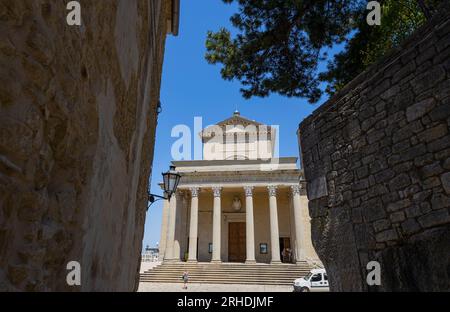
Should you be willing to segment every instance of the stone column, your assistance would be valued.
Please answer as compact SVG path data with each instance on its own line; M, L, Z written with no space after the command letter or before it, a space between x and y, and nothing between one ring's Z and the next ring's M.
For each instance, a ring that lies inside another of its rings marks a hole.
M246 198L246 263L256 263L255 258L254 230L254 224L253 201L253 186L246 186L244 187Z
M291 185L293 203L294 215L295 239L295 250L296 262L300 262L301 260L305 260L305 255L304 251L305 245L305 238L303 233L305 229L304 228L306 220L304 220L303 215L301 208L302 208L300 194L301 189L300 185Z
M190 188L191 194L190 220L189 243L189 250L188 261L197 262L197 249L198 227L198 196L199 188L197 187Z
M175 193L171 197L169 204L170 207L169 212L169 218L168 235L167 237L165 259L171 261L180 261L179 248L175 248L175 232L176 228L177 204L177 197ZM178 249L178 254L177 252Z
M160 261L164 260L167 243L169 215L170 206L168 200L165 199L163 205L162 217L161 232L160 240L159 245L159 261Z
M276 264L281 263L280 259L279 238L278 217L277 208L277 204L276 191L277 187L274 185L270 185L268 188L269 194L270 216L270 223L271 245L271 263Z
M212 262L221 262L221 191L222 187L213 187L214 202L213 209L213 239L212 246L213 250L212 255Z

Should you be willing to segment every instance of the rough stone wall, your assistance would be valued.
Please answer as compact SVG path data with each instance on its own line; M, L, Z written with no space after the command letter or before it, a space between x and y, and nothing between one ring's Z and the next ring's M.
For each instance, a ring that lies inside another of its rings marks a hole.
M146 193L152 160L162 61L170 0L81 0L82 27L68 26L66 22L66 1L40 0L1 0L0 5L0 116L0 290L48 291L53 290L78 291L130 291L137 288L141 247L146 209ZM81 264L81 287L69 287L66 283L66 264L73 259Z
M450 40L450 13L443 11L401 46L358 77L301 123L299 127L299 137L308 192L310 214L312 218L312 236L315 249L327 269L333 291L450 291ZM367 286L367 263L374 260L381 264L381 286Z

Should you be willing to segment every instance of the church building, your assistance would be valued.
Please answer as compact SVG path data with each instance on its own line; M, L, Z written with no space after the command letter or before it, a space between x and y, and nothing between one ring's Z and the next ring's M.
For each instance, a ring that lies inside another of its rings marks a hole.
M311 243L308 204L302 171L298 169L296 157L274 157L276 144L276 128L243 117L236 111L231 117L203 130L200 134L203 144L203 160L181 161L171 162L182 176L176 194L164 201L160 245L160 259L164 262L210 262L217 263L236 262L253 264L258 263L278 264L282 263L317 262L318 258Z

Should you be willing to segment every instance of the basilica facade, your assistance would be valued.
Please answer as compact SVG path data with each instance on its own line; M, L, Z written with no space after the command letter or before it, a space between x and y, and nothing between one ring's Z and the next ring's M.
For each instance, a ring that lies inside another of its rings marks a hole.
M231 117L203 130L200 134L203 144L203 160L183 161L171 162L182 176L176 194L164 201L160 245L160 260L167 262L177 261L222 263L227 262L256 263L297 263L301 261L317 262L318 258L311 243L308 204L302 171L297 168L297 157L274 157L276 144L276 128L243 117L236 111Z

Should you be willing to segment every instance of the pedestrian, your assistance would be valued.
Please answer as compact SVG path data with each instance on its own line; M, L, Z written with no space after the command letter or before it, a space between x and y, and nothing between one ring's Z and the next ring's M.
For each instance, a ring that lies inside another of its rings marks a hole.
M185 271L182 276L182 277L184 284L183 289L187 289L187 285L189 278L189 272L187 271Z
M283 248L282 253L282 262L285 263L286 263L287 255L287 249L285 248Z
M287 261L288 263L292 263L292 250L289 248L287 248Z

